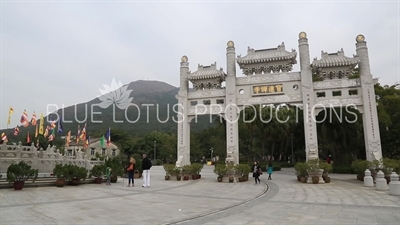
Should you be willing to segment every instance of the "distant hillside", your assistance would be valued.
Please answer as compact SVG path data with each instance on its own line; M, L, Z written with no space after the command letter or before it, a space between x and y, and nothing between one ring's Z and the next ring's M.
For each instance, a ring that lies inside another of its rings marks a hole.
M129 83L127 89L132 91L129 96L134 98L132 102L140 107L140 116L136 107L130 107L126 110L122 110L112 105L104 109L96 105L102 102L97 97L88 102L71 106L58 110L58 114L63 118L63 122L64 130L63 134L56 134L56 136L65 135L70 129L73 136L76 134L78 125L82 128L86 121L88 135L98 136L104 133L109 127L121 129L135 135L140 136L148 132L157 131L177 133L177 124L173 121L172 117L176 118L176 114L173 110L173 105L177 103L175 96L178 92L179 88L173 86L163 82L157 81L148 81L140 80ZM206 116L199 119L199 123L191 125L191 131L199 131L208 127L211 125L208 121L210 117ZM20 129L21 131L17 138L25 137L28 130L33 137L35 130L34 126ZM14 140L13 129L9 129L5 131L10 141ZM148 114L146 106L142 104L154 104L154 106L149 106ZM158 119L166 122L159 122L157 118L157 104L158 106ZM127 117L131 122L126 120L125 113ZM170 113L167 120L168 109ZM54 115L51 119L55 119Z

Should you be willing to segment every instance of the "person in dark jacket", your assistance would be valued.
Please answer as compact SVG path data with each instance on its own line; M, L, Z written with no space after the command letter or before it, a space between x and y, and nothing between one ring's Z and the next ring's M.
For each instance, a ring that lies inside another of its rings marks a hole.
M134 173L136 161L135 160L132 156L130 159L130 162L126 170L127 170L128 174L128 186L129 188L131 183L132 183L132 187L134 187Z
M152 167L152 163L150 159L149 160L146 154L143 154L142 168L143 172L142 177L143 175L143 183L142 187L150 187L150 168Z
M260 167L256 161L255 161L252 169L253 171L253 176L255 179L255 184L257 184L257 180L259 184L260 182L260 178L259 180L260 172L261 168Z

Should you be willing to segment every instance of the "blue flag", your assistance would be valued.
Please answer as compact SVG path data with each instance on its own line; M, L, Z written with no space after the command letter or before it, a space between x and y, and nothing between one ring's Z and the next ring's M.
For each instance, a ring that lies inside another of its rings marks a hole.
M61 119L61 117L58 121L58 133L63 133L63 127Z
M108 147L111 143L111 134L110 129L109 127L105 135L106 143L107 141Z

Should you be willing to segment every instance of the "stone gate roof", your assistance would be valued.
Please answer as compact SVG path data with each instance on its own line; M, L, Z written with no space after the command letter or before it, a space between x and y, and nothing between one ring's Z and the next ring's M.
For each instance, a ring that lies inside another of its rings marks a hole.
M224 79L226 75L221 67L218 71L216 63L216 62L208 66L198 65L198 70L190 74L188 77L189 80L211 79L215 78L219 78Z
M284 43L283 43L276 48L267 49L255 50L249 47L248 46L248 51L246 56L242 57L240 55L237 57L237 61L239 65L254 63L260 63L278 61L291 60L295 60L297 53L293 48L291 52L287 51L286 52Z
M342 48L341 50L336 53L329 53L322 51L321 52L321 59L317 61L317 58L314 58L314 60L312 64L312 66L317 68L330 67L352 66L354 66L358 64L360 60L356 57L351 58L344 55L344 52Z

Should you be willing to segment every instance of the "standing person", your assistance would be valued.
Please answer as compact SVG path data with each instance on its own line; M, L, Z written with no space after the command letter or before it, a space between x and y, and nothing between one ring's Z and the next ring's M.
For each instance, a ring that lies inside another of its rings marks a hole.
M152 163L150 159L149 160L146 154L143 154L142 168L143 172L143 183L142 187L150 187L150 168L152 167Z
M106 168L106 174L105 172L107 179L106 185L112 185L110 183L111 173L112 169L109 167Z
M271 176L273 172L273 166L271 161L269 161L268 167L267 171L269 176L268 175L268 180L272 180Z
M134 187L134 173L136 161L135 160L132 156L130 159L130 160L129 164L127 168L128 176L128 183L127 187L130 187L131 182L132 183L132 187Z
M260 172L261 168L260 167L256 161L255 161L252 169L253 171L253 176L255 179L255 184L257 184L257 180L259 184L260 182L260 178L259 180Z

